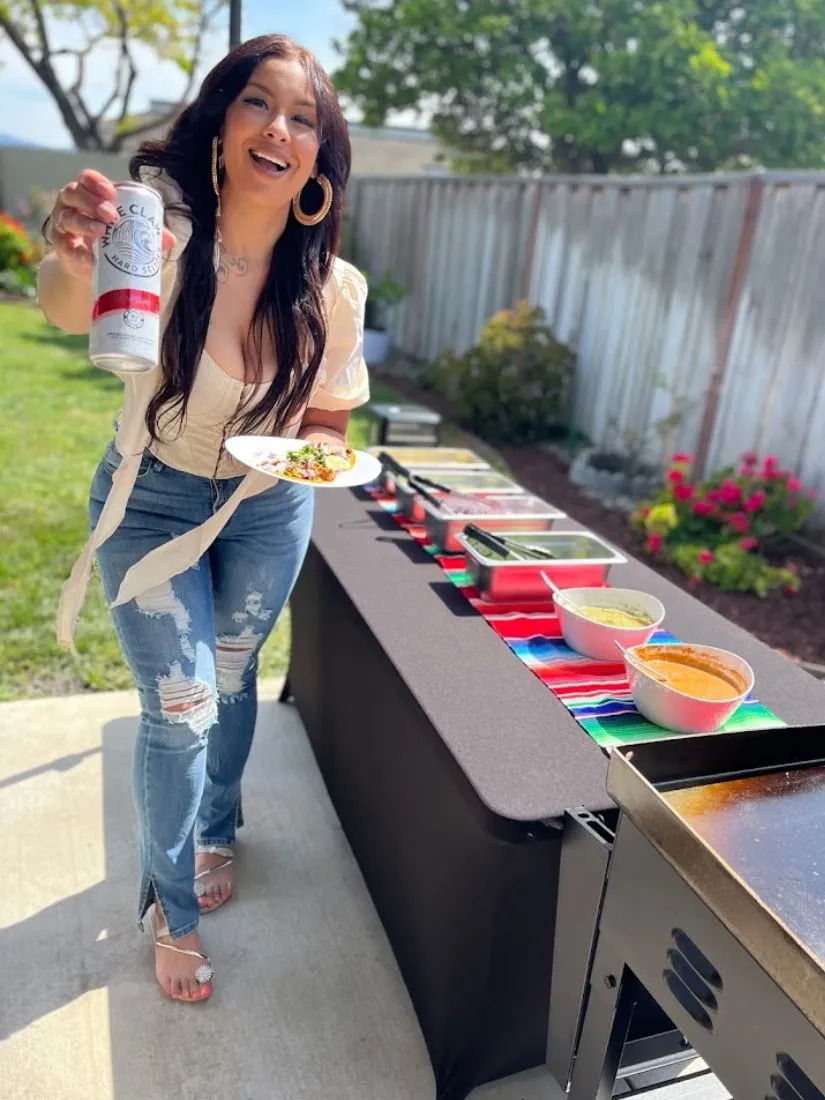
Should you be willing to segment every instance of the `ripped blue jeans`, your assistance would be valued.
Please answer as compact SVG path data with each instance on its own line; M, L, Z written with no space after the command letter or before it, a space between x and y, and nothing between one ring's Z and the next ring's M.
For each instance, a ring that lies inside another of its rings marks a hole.
M140 693L141 715L134 757L133 787L139 827L140 873L139 916L141 920L154 900L159 900L173 937L181 937L198 927L199 905L194 891L195 849L233 845L240 816L242 776L251 746L256 717L257 655L289 597L305 555L312 521L313 490L281 481L270 489L243 502L196 566L112 611L116 632ZM237 488L240 478L213 480L174 470L146 452L122 524L97 553L105 593L111 602L127 569L155 547L209 519ZM97 522L120 457L112 444L97 469L91 490L90 523Z

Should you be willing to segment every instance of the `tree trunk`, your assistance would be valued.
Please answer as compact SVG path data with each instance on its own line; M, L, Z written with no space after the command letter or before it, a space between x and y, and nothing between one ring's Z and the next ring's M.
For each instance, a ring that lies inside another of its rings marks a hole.
M1 17L0 25L23 58L43 83L52 96L63 120L74 142L79 149L100 149L101 144L80 121L68 97L61 86L52 66L48 54L36 60L19 30L8 17Z
M98 136L81 122L59 82L50 64L36 64L35 70L54 100L61 116L78 150L84 150L88 149L101 150L103 146Z

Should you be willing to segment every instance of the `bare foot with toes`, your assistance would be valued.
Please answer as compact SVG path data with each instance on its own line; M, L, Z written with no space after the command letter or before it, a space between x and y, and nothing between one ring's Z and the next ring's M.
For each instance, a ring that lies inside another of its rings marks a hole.
M234 888L234 873L232 857L225 854L210 852L197 852L195 865L196 875L195 886L202 912L209 912L218 908L231 898Z
M205 951L202 941L197 931L175 939L169 936L162 913L157 907L152 919L155 932L155 966L157 979L165 995L173 1000L199 1002L208 999L213 991L212 979L213 970Z

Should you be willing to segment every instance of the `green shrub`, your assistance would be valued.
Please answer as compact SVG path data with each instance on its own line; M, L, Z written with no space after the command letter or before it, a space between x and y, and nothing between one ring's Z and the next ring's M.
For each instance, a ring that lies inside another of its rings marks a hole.
M525 443L554 437L565 426L571 385L576 363L575 353L556 339L550 327L546 325L544 310L522 301L514 309L501 311L487 321L477 345L461 356L446 350L422 376L422 384L436 389L451 402L462 425L487 440L516 443Z
M386 331L392 323L395 307L401 303L406 297L406 289L389 272L379 277L375 276L368 271L363 271L368 285L368 296L366 305L365 328L381 331Z
M10 269L0 270L0 292L19 297L35 298L36 294L34 269L27 269L20 271Z
M645 549L650 555L673 564L696 583L707 582L725 590L754 593L763 597L778 589L790 593L798 591L801 583L793 564L772 561L771 548L773 541L801 530L813 512L815 498L790 471L782 469L774 455L761 462L755 454L744 454L740 467L725 468L703 483L691 481L691 455L677 454L656 499L635 511L631 521L634 528L645 536Z

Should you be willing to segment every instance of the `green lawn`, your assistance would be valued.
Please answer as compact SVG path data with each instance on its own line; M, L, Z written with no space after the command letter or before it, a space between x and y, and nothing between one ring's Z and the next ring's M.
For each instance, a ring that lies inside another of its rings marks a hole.
M89 484L101 454L112 433L112 421L120 405L122 383L89 363L86 338L67 337L46 324L34 306L0 302L0 392L3 404L3 427L0 447L0 700L91 690L106 690L131 686L104 603L98 577L94 574L77 633L78 662L55 642L55 615L60 587L86 537L86 513ZM262 674L275 676L285 671L289 640L288 614L284 616L262 652ZM359 447L368 442L369 418L363 409L353 415L352 441ZM372 394L376 400L393 400L393 392L374 385Z

